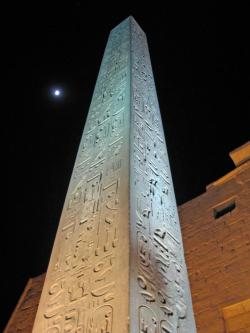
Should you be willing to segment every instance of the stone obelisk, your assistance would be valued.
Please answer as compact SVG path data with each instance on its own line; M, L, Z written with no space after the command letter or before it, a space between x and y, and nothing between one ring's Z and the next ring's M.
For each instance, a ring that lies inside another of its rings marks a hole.
M191 333L196 332L176 204L163 130L145 34L131 16L111 31L105 51L69 186L48 269L34 326L33 333Z

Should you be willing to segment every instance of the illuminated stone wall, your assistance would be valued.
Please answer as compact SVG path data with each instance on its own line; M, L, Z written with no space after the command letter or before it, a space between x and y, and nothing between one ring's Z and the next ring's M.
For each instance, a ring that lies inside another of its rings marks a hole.
M206 192L179 207L180 218L185 251L186 262L188 267L194 310L198 333L210 333L239 332L244 333L249 332L250 322L249 312L250 286L250 160L250 142L230 153L238 167L232 171L208 186ZM239 162L239 155L242 160Z
M134 20L130 17L111 31L101 66L68 190L49 265L34 326L33 333L59 333L63 332L86 333L166 333L191 333L196 332L195 328L179 223L166 147L145 35Z

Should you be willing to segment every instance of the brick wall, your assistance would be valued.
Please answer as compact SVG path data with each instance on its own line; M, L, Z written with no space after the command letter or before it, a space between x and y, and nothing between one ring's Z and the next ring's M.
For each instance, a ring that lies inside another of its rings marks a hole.
M234 170L217 181L208 186L205 193L179 207L179 212L186 259L191 287L193 304L198 333L226 333L226 326L222 308L250 299L250 160L240 165ZM246 331L237 330L237 333Z

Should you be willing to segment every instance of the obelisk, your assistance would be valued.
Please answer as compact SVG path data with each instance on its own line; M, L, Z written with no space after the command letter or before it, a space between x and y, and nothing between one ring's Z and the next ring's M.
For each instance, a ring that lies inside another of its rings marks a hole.
M111 31L105 51L65 201L34 326L33 333L191 333L196 332L177 210L164 135L145 34L132 17L129 17Z

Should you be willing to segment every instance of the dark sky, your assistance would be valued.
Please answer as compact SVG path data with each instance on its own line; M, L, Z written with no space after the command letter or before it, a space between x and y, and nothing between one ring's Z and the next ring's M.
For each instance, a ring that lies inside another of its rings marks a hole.
M19 7L13 6L6 14L8 23L5 28L8 44L6 50L9 54L7 64L8 73L7 86L8 109L2 110L6 115L6 141L9 153L7 174L8 200L7 222L3 222L4 227L3 236L2 266L5 270L3 288L5 297L1 297L1 330L13 309L29 277L37 276L46 270L47 265L77 150L109 31L129 15L133 15L147 35L167 143L178 205L206 191L205 186L235 168L227 153L249 140L249 95L247 83L249 57L248 48L249 37L245 37L247 29L244 8L220 9L212 6L188 4L184 6L180 3L166 5L165 9L155 2L131 5L118 2L112 5L101 5L97 2L71 1L67 3L52 2L48 5L41 5L36 1L33 7L21 3ZM51 98L49 90L58 86L65 91L62 99Z

